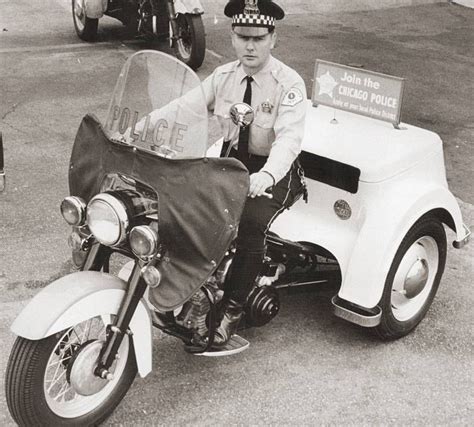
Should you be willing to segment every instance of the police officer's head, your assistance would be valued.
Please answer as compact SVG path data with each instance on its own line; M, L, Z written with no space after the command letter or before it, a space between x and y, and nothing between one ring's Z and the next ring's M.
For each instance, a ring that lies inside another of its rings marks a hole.
M225 7L224 14L232 19L232 43L238 58L244 66L245 71L249 74L253 74L260 70L267 63L270 53L276 42L275 21L280 20L284 17L284 11L275 3L271 0L230 0Z

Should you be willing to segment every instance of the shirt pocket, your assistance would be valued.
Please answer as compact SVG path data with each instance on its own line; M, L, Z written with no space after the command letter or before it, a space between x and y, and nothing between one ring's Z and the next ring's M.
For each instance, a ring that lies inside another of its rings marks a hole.
M274 123L275 119L273 114L261 111L262 110L258 109L253 123L251 129L251 144L255 150L255 154L264 155L268 155L272 144L275 138L274 129Z

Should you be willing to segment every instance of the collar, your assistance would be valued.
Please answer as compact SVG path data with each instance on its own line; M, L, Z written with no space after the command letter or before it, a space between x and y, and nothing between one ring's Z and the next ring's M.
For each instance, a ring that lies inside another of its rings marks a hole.
M269 59L264 67L256 73L252 75L254 81L258 87L261 87L266 76L274 70L275 66L275 61L274 56L270 55ZM243 83L246 76L247 76L240 61L239 61L237 65L236 73L237 77L237 81L241 84Z

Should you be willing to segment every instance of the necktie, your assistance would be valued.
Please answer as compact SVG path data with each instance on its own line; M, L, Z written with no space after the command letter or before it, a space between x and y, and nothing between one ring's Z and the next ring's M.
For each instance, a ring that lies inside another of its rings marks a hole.
M246 126L245 128L241 128L239 133L237 158L243 162L248 159L248 144L249 140L250 126ZM244 95L243 102L249 105L251 105L252 92L251 83L254 79L250 76L246 76L247 86Z

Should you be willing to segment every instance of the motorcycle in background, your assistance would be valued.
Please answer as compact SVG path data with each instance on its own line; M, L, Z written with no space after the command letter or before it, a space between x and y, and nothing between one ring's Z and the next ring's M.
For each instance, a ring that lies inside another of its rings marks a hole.
M152 40L157 39L169 38L170 44L174 49L176 57L196 71L202 64L205 54L205 34L202 16L204 10L199 0L72 0L72 13L75 30L80 39L91 42L96 39L99 19L104 15L110 16L119 20L126 26L127 32L130 36L140 35Z

